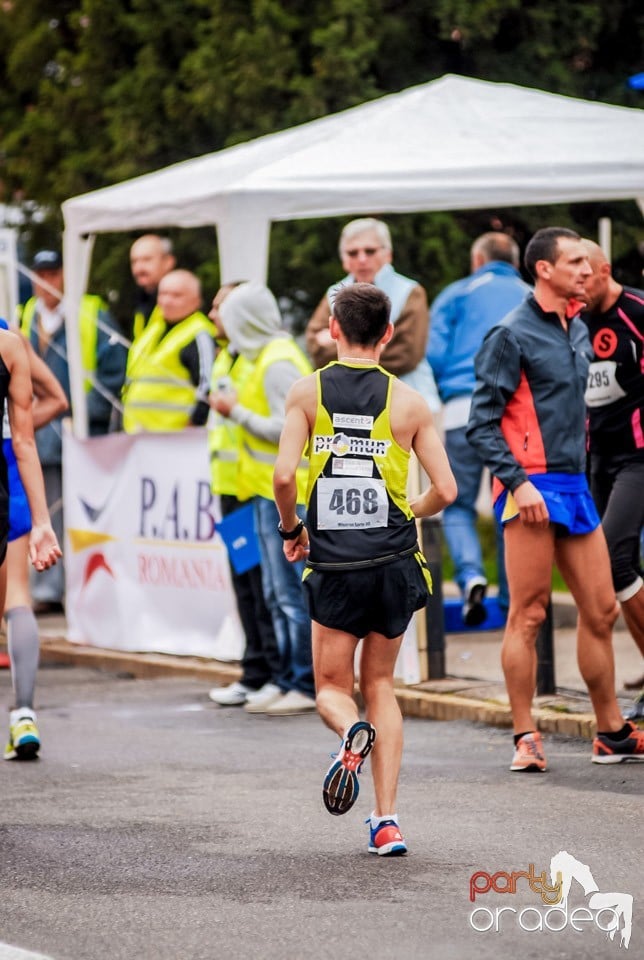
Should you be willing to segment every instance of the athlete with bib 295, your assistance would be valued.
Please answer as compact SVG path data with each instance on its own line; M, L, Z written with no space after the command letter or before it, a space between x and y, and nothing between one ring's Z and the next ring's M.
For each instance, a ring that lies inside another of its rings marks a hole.
M356 283L340 289L334 300L328 329L337 344L338 360L294 384L287 397L286 418L274 473L274 488L285 552L290 561L306 558L304 581L312 622L312 639L317 708L323 721L342 738L341 747L324 780L323 797L328 812L338 815L349 811L358 796L358 772L371 749L375 807L370 819L369 851L381 855L400 855L408 851L397 821L396 800L402 749L402 718L394 692L393 671L404 633L415 610L424 607L432 581L417 541L415 518L436 514L456 497L456 484L429 410L421 395L385 371L377 361L392 335L389 298L372 284ZM306 447L309 459L306 526L297 516L295 474ZM410 503L407 498L407 476L412 449L432 484ZM354 697L354 650L362 637L359 684L366 708L366 720L360 720Z

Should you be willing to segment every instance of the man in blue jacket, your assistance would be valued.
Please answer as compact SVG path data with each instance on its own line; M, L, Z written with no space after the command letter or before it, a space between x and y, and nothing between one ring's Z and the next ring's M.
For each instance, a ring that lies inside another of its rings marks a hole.
M88 425L90 436L108 433L113 403L119 396L124 377L127 352L111 335L117 332L106 305L100 297L86 294L81 301L79 321L81 357L86 377ZM67 400L71 402L65 321L65 308L63 292L63 265L60 252L52 250L40 250L30 265L34 274L34 295L19 310L20 330L63 387ZM36 438L39 458L43 469L48 506L59 542L63 543L62 479L62 414L37 431ZM64 594L63 564L58 564L31 581L35 613L57 612L62 609Z
M566 228L551 227L538 230L524 252L526 266L535 280L534 292L489 332L475 359L477 379L466 436L482 455L494 479L494 512L503 525L510 590L510 607L500 655L513 718L515 751L510 769L518 772L547 770L541 735L531 715L537 668L536 640L549 603L553 563L557 565L578 607L577 652L579 671L587 686L596 717L597 734L593 742L592 761L601 765L644 760L644 732L623 718L616 697L612 629L618 614L607 545L586 478L586 411L584 399L592 353L587 328L578 315L578 301L585 300L585 285L592 275L588 254L578 234Z
M513 238L502 232L489 232L477 238L470 249L471 275L451 284L440 293L431 306L431 320L427 357L434 374L443 408L443 425L446 449L458 486L458 495L454 503L444 509L443 529L455 570L455 578L463 599L463 619L468 626L480 625L486 618L484 600L487 584L476 526L476 506L484 464L480 456L468 442L465 433L475 381L474 357L488 331L525 298L530 289L518 273L519 249ZM497 537L497 555L500 607L507 613L508 595L503 556L503 540L500 531Z

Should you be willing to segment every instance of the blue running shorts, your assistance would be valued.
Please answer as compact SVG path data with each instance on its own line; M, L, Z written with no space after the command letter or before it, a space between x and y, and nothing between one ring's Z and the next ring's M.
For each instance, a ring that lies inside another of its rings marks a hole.
M7 466L9 497L9 528L8 541L11 542L29 533L32 527L30 511L26 495L20 476L15 456L10 439L3 439L3 451Z
M600 524L600 519L589 489L585 474L548 473L528 475L528 480L539 490L543 497L550 516L550 521L555 527L556 536L578 535L592 533ZM519 510L511 493L504 489L493 505L497 521L502 524L506 523L519 515Z

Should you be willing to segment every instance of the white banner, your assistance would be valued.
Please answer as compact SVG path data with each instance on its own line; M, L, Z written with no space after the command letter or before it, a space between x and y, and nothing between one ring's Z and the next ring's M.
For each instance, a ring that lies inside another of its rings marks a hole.
M218 501L210 492L208 452L205 429L191 429L175 434L113 434L81 441L65 430L63 452L65 530L66 611L70 641L114 649L199 656L229 661L242 658L243 638L230 579L226 548L214 528L220 515Z

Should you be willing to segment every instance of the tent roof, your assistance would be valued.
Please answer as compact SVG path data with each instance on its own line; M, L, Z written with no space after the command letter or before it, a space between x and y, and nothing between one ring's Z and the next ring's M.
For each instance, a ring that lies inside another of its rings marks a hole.
M220 223L240 201L252 201L256 214L274 220L377 211L397 212L644 197L644 111L573 99L536 90L448 75L443 78L289 129L195 159L66 201L63 207L67 227L77 233L169 226L197 226Z

